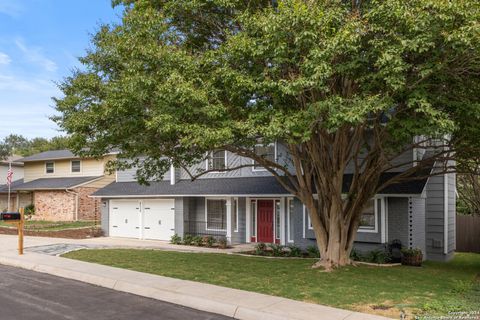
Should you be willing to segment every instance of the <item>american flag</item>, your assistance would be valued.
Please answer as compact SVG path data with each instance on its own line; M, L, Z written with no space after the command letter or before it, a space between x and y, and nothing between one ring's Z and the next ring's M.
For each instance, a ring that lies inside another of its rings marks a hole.
M7 173L7 184L9 187L12 183L13 177L13 171L10 163L9 169Z

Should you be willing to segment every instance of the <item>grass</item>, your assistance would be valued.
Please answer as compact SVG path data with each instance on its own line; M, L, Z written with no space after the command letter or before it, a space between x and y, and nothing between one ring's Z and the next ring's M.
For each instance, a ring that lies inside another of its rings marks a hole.
M150 250L103 249L99 250L83 250L67 253L64 257L176 278L201 282L284 297L292 299L394 317L398 318L401 311L411 314L444 314L453 311L480 310L480 254L457 253L453 260L447 263L426 262L423 267L389 267L349 266L327 273L317 269L311 269L312 260L304 259L272 259L221 254L187 253Z
M100 224L93 221L38 221L27 220L25 223L25 229L28 230L51 231L57 231L69 229L73 229L87 227L92 227ZM7 223L4 221L0 221L0 227L12 227L12 224Z

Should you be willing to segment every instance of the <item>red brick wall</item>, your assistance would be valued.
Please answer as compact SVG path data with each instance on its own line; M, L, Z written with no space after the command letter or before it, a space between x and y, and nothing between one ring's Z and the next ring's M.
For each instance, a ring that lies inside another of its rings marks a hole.
M80 187L73 190L79 194L79 203L78 220L101 220L101 203L100 199L96 198L91 198L88 196L98 190L97 188Z
M35 215L32 218L36 220L59 221L73 221L75 213L75 196L64 191L35 191L34 196Z

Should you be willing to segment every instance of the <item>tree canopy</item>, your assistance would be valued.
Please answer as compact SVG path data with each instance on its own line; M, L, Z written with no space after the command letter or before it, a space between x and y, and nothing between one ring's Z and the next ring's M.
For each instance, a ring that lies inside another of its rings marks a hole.
M55 121L72 136L72 146L76 152L97 156L116 146L125 158L146 157L139 170L141 180L159 179L168 169L171 160L176 166L186 168L204 158L207 151L220 148L258 161L307 206L322 255L332 265L346 264L359 222L361 210L367 201L385 185L378 185L382 172L399 170L401 165L392 161L402 153L436 145L407 170L386 184L412 178L436 161L451 165L451 160L478 158L480 147L480 80L480 6L478 2L465 0L400 0L380 1L301 0L255 1L221 0L200 1L148 0L126 1L116 0L113 4L125 6L122 22L117 25L104 25L92 39L93 48L81 60L86 70L77 70L60 85L65 97L54 99L60 115ZM252 149L260 141L265 144L279 140L286 145L290 155L289 163L278 163L255 154ZM348 165L353 166L353 178L347 198L342 197L342 181Z
M21 135L11 134L3 139L0 143L0 159L4 159L12 155L28 156L33 154L51 150L68 149L69 147L69 138L64 136L60 136L54 137L50 139L42 138L38 137L38 138L29 139Z

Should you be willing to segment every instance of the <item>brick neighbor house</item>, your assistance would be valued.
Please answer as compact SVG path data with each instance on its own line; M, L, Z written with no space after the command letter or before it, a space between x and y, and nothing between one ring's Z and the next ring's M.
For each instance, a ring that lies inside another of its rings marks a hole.
M40 153L21 159L24 164L24 178L22 183L18 183L12 186L12 190L19 199L30 199L30 204L34 204L35 210L34 220L62 221L93 220L100 220L100 200L88 196L115 180L115 176L105 173L105 166L109 160L115 157L114 153L109 154L100 159L86 158L80 158L67 150L54 150Z

